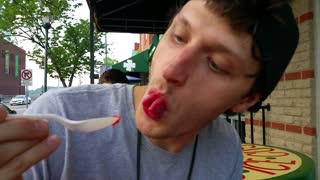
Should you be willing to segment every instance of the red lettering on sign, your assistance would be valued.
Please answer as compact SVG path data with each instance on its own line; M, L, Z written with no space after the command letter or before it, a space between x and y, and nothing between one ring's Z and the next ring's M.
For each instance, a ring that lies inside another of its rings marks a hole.
M255 160L251 158L250 158L244 161L244 167L247 168L251 169L253 168L257 168L261 170L265 170L280 171L286 171L291 169L290 167L285 164L293 165L296 164L296 161L293 160L289 162L280 162L268 160ZM278 166L273 166L275 165L271 166L275 168L272 168L262 167L267 165L269 164L278 164Z
M243 150L243 153L249 156L262 157L266 157L265 153L269 153L267 154L271 156L267 156L268 157L280 157L289 155L289 153L283 152L276 152L275 149L271 148L257 148L255 149L249 149Z
M278 173L279 172L288 171L293 168L292 166L296 164L296 160L286 161L279 161L278 157L282 157L290 155L290 153L289 152L285 152L281 150L270 147L261 147L253 145L242 145L243 154L245 155L244 158L248 158L243 160L243 168L261 173L270 175L274 175ZM247 178L243 174L243 179ZM276 160L269 160L271 159L278 159Z

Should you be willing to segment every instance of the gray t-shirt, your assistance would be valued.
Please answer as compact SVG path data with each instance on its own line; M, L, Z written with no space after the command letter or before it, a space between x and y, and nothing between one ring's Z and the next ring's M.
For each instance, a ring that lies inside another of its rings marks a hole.
M121 121L115 126L89 133L74 132L66 129L57 123L49 122L49 126L50 134L57 134L62 138L62 142L59 148L45 160L42 161L22 175L27 180L132 180L136 180L137 144L137 130L135 126L133 100L132 93L133 85L116 84L114 85L91 85L81 86L50 91L40 97L26 110L25 114L46 113L54 113L75 120L116 115L122 116ZM192 174L192 180L237 180L242 179L242 155L240 139L233 127L223 119L218 118L200 132L198 142ZM188 145L180 153L171 153L160 148L152 143L142 135L140 180L185 180L187 177L191 160L194 142Z

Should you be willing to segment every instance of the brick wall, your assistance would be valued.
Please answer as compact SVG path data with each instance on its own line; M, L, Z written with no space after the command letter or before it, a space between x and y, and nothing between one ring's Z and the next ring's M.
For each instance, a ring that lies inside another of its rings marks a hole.
M266 113L266 144L276 146L287 148L306 154L316 160L316 132L314 114L315 107L314 96L315 87L314 80L313 35L313 0L292 0L292 5L299 28L300 34L300 38L297 50L292 60L277 87L265 103L270 103L271 107L271 111ZM261 122L262 116L261 111L254 115L254 136L255 143L262 144L262 129ZM249 114L246 117L246 135L247 133L246 142L250 142L250 129Z
M153 34L140 34L140 45L139 49L141 53L143 51L150 48L150 46L152 43Z
M21 69L25 69L25 64L26 52L22 49L9 42L4 40L0 40L0 97L5 96L12 96L18 94L25 94L25 90L24 86L21 86L20 74L19 76L15 76L15 56L18 55L19 57L19 75L21 70ZM5 74L5 60L6 52L10 53L9 54L9 74Z

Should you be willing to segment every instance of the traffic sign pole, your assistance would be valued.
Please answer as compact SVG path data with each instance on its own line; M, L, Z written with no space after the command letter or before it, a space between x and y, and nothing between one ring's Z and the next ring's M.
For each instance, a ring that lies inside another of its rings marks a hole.
M32 70L30 69L25 69L21 70L21 85L24 86L28 86L32 85Z
M22 69L21 72L21 85L24 86L25 86L25 90L26 98L25 100L26 104L26 108L28 108L28 102L29 104L28 97L29 97L28 86L32 85L32 70L30 69Z
M28 108L29 101L28 100L29 94L28 90L28 86L25 86L26 100L26 108Z

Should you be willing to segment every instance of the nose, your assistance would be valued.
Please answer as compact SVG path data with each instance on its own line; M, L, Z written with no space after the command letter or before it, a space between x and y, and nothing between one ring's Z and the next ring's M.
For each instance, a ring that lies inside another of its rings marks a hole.
M195 48L189 47L185 47L178 52L164 68L163 75L163 76L167 81L169 83L173 84L177 86L182 86L187 80L192 73L192 72L196 65L195 63L197 59L196 60L197 57Z

